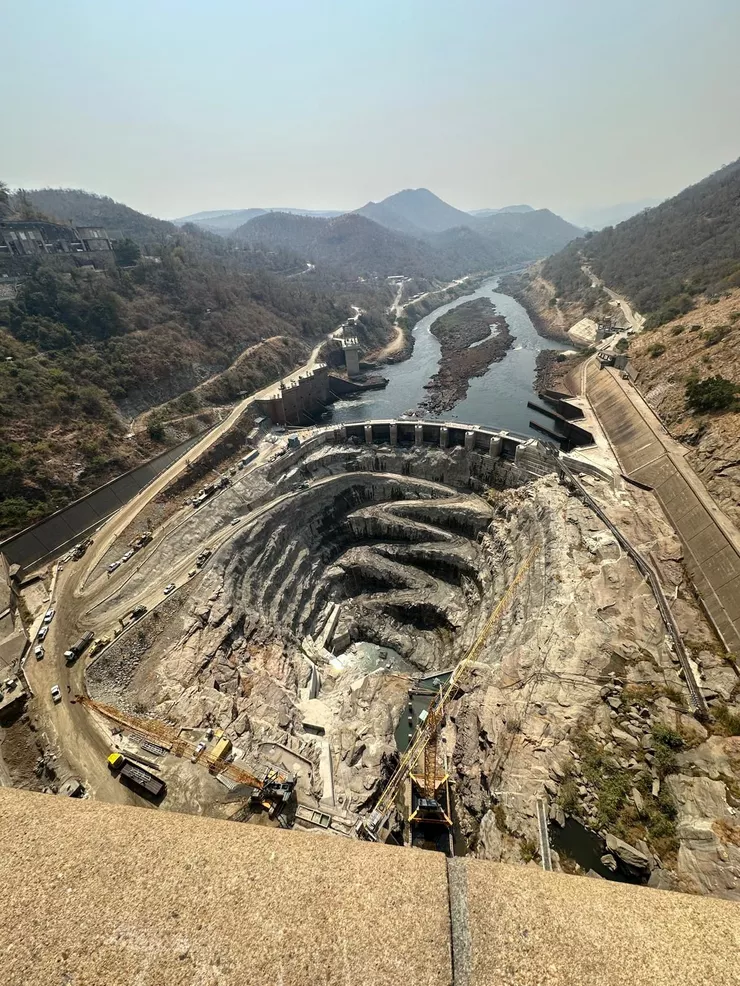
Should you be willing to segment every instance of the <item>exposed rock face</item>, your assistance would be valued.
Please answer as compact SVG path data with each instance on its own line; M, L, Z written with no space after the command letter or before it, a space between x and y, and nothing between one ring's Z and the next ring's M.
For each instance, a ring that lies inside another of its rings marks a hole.
M339 815L367 810L398 759L397 738L408 717L408 691L421 674L450 668L470 648L535 543L540 549L506 611L479 651L470 676L449 705L441 737L454 787L459 833L481 857L514 862L530 859L538 838L534 798L546 795L554 823L564 825L566 812L556 802L568 782L580 816L595 829L604 828L588 769L580 763L575 738L584 731L626 776L625 795L637 823L650 812L664 784L656 767L655 726L663 725L701 745L676 757L683 774L701 771L718 781L737 772L740 751L712 736L685 711L682 682L650 589L599 519L548 475L532 482L507 461L484 473L481 457L450 451L332 446L291 458L287 466L270 465L255 483L252 523L238 527L214 554L188 596L169 598L158 621L145 620L106 653L89 681L94 696L131 707L139 704L191 726L218 726L248 755L272 754L305 765L299 793L302 802ZM728 805L700 787L697 795L674 791L679 807L679 885L732 896L736 853ZM636 544L655 552L665 579L680 591L674 605L679 624L690 629L698 653L707 647L679 566L680 548L637 491L614 490L601 480L588 480L594 493ZM645 874L654 866L655 846L622 829L612 856ZM228 493L218 500L220 514L205 511L181 526L191 551L198 551L197 533L229 530ZM160 552L161 566L172 564L166 544ZM255 507L285 493L263 512ZM244 502L234 495L233 504L244 515Z
M677 876L684 889L710 894L740 901L740 825L727 804L725 783L705 777L688 777L680 774L668 777L667 782L679 808L678 828L681 844L678 856Z

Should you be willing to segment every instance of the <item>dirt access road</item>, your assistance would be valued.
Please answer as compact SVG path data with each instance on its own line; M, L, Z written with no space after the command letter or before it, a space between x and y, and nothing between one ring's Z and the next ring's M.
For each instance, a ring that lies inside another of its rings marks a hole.
M57 610L44 643L45 658L37 662L32 654L26 665L26 676L33 693L31 711L49 740L46 747L56 747L73 771L96 797L110 802L148 804L120 783L108 771L106 759L111 749L111 733L72 699L84 689L84 658L68 668L63 653L81 634L84 614L90 607L91 599L85 591L90 576L104 555L139 512L187 467L188 463L201 455L225 434L254 401L271 393L277 384L272 383L234 406L222 421L208 432L190 451L187 457L175 462L124 507L105 522L96 534L94 543L80 563L57 564L48 605ZM323 340L312 351L307 362L283 379L287 383L314 369ZM274 449L265 446L250 466L251 470L261 465ZM62 695L62 701L56 704L50 695L52 685L59 685ZM192 563L188 558L182 568ZM109 585L103 584L102 588L109 591ZM37 617L35 631L41 621Z
M406 341L404 329L398 321L407 307L420 301L427 297L443 293L453 287L463 283L468 280L467 276L453 281L434 291L425 292L411 299L404 304L400 303L403 291L403 287L408 278L399 280L396 296L390 310L395 315L394 330L394 337L383 347L367 355L367 359L380 363L394 356L403 349Z
M593 287L600 287L621 310L626 320L632 329L639 332L643 329L645 322L645 318L634 310L628 301L623 296L619 295L607 286L591 269L587 264L583 264L581 268L583 271L591 280Z

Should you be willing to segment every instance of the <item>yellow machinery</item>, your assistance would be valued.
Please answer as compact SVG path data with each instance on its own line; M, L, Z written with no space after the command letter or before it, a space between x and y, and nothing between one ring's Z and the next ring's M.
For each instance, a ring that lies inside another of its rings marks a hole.
M425 718L418 726L407 749L383 791L373 811L364 819L357 823L356 830L360 837L375 841L379 830L387 819L393 809L400 790L419 760L424 755L424 779L414 778L426 798L433 799L441 783L447 784L446 771L439 771L438 733L449 699L465 681L485 642L514 596L519 585L542 547L537 543L532 549L504 594L499 601L470 649L457 665L447 685L432 702Z
M271 769L261 778L239 766L224 759L232 746L226 737L219 741L213 751L200 753L196 745L182 738L179 729L152 718L141 717L95 701L85 696L76 696L76 702L139 734L155 743L165 744L171 754L180 758L191 758L207 765L211 773L223 775L235 783L253 787L255 800L267 807L278 809L288 801L295 786L295 779ZM108 759L111 764L111 758L121 754L112 754Z

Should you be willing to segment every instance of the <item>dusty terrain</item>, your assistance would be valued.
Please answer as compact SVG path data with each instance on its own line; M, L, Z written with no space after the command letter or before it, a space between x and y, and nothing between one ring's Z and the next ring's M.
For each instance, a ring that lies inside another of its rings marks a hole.
M498 631L488 640L471 679L451 705L443 730L443 745L452 767L458 838L482 858L526 862L536 851L535 797L546 793L555 826L566 812L616 842L615 868L638 862L632 876L662 886L740 898L738 832L732 809L740 795L740 741L719 724L702 725L689 714L688 697L650 590L598 518L549 476L535 480L505 463L488 493L463 450L344 447L308 443L284 460L265 464L196 511L175 518L140 572L112 587L88 616L100 629L142 597L156 608L92 662L86 678L92 697L185 726L194 737L222 728L245 763L277 762L298 775L298 803L328 812L341 831L371 806L397 755L397 729L405 714L409 689L421 674L449 668L464 654L534 543L542 549ZM673 611L701 669L703 686L737 716L737 674L721 658L684 581L679 549L651 495L591 478L589 489L638 547L651 551L675 600ZM180 769L170 779L176 808L228 816L234 808ZM205 543L216 545L212 558L192 580L183 573ZM180 588L160 606L161 586L171 576Z

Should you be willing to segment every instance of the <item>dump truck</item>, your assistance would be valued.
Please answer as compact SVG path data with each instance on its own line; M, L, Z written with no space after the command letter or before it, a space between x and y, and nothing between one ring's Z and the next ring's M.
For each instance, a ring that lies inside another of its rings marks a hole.
M119 779L143 793L154 798L162 796L166 791L166 786L165 782L148 771L133 763L120 753L116 752L110 754L107 761L110 770L118 775Z
M92 642L94 638L94 632L88 631L75 643L66 651L63 653L67 664L72 664L87 648Z
M196 560L196 564L197 568L201 568L210 557L212 553L211 549L206 549L198 555Z

